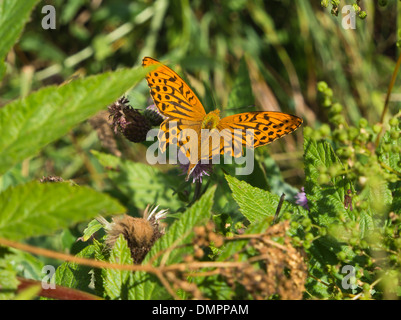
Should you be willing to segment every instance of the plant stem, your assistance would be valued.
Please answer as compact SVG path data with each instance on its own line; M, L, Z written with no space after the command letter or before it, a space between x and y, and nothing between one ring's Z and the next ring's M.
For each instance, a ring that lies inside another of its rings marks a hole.
M381 126L383 124L386 113L387 113L390 96L395 83L397 74L401 64L401 52L398 58L396 65L394 69L393 73L388 89L385 101L383 110L381 115L380 122ZM375 143L376 146L378 146L381 134L383 131L383 125L380 132L377 136Z

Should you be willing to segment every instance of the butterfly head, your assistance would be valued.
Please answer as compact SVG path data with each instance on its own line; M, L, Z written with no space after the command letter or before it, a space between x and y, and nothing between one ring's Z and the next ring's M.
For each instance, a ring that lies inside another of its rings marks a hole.
M206 115L202 121L201 129L208 129L210 130L216 128L220 120L220 110L216 109L216 110L210 112Z

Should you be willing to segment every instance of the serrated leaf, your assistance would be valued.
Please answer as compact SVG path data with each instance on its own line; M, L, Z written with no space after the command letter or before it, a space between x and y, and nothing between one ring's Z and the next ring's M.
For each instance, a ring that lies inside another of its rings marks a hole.
M342 167L342 164L335 153L331 145L325 141L316 141L312 139L305 138L304 147L305 173L306 179L305 190L308 200L308 205L315 224L329 228L330 235L318 238L312 243L311 247L307 250L310 262L309 273L315 277L323 281L327 281L325 266L329 264L333 265L340 262L335 254L341 251L347 254L348 259L358 259L357 256L347 244L343 241L350 237L350 232L346 230L337 217L341 214L353 221L357 208L353 211L345 209L344 200L348 189L354 190L350 180L345 176L339 176L331 177L329 183L323 185L319 183L320 170L328 171L330 167L335 166ZM308 279L306 286L309 293L325 299L330 296L329 290L313 279ZM359 212L360 219L359 223L360 237L362 238L367 231L373 227L373 221L368 209L367 211Z
M385 151L383 147L383 143L396 146L401 147L401 138L395 139L391 138L391 134L388 130L383 136L379 148L379 159L382 163L390 168L397 173L401 173L401 154L398 152ZM396 182L390 183L387 187L392 192L391 206L390 211L394 211L396 213L401 213L401 185L400 180ZM382 195L377 198L381 198L380 203L386 201L388 206L390 200L388 192L384 192L382 189Z
M25 98L10 103L0 109L0 174L4 173L14 165L26 158L35 155L38 151L49 143L56 140L64 135L73 127L114 102L130 88L143 78L148 70L142 68L123 69L72 81L61 86L49 86L31 94Z
M203 196L182 214L181 218L173 223L169 228L166 234L157 241L147 255L143 262L145 264L156 254L161 251L169 248L173 245L179 246L180 244L187 243L193 234L192 229L193 227L210 218L213 204L213 199L216 188L215 186L208 189ZM133 288L130 293L132 299L140 300L161 299L166 299L170 297L166 292L165 288L159 284L157 280L154 276L141 272L137 272L133 274ZM167 265L181 261L183 255L189 248L173 249L166 261ZM160 262L161 258L157 258L154 264Z
M126 270L110 269L106 269L104 273L105 277L103 281L104 281L104 286L107 297L113 300L120 299L128 299L128 291L130 287L129 280L132 274L131 272ZM127 242L122 234L120 234L111 251L110 254L109 262L112 263L132 265L133 264L133 260L131 256L131 252L128 246Z
M379 159L385 164L391 168L399 173L401 173L401 154L398 152L385 151L383 147L384 143L395 146L401 147L401 138L395 139L391 138L391 134L388 130L383 136L380 142L379 151Z
M31 12L36 4L40 1L38 0L27 0L23 1L7 0L2 0L0 3L0 40L1 38L0 47L0 80L2 77L5 69L3 60L6 55L11 49L18 39L22 31L24 26L28 20Z
M89 273L92 269L91 267L74 263L69 262L65 262L56 269L55 275L55 283L58 285L64 286L69 288L73 288L88 292L92 292L89 288L91 277ZM79 252L76 256L82 258L93 259L95 254L95 250L94 245L89 245Z
M320 174L320 170L326 170L335 165L342 167L342 164L335 153L331 145L325 141L316 141L311 139L305 138L304 147L305 175L306 177L305 190L308 200L308 204L312 214L317 224L324 226L329 226L333 223L338 222L336 217L341 213L352 218L354 214L349 210L345 209L344 202L345 196L349 189L353 190L351 182L344 176L331 177L330 182L325 185L319 184L318 179ZM367 212L361 212L361 226L367 229L361 229L361 237L363 237L364 233L373 226L373 221L371 215Z
M168 208L173 211L182 206L182 203L174 193L174 188L184 181L184 178L179 176L166 174L162 172L154 166L122 159L108 154L101 153L96 151L91 151L103 166L119 170L108 170L109 178L115 182L117 188L132 201L137 208L144 208L149 204L156 204L163 208Z
M96 268L93 271L93 276L95 288L94 288L97 295L101 297L105 297L105 294L104 281L106 269L102 269ZM93 240L94 252L94 256L96 260L101 261L107 261L109 256L109 249L104 242L97 241L96 239Z
M14 253L8 258L12 262L14 266L18 266L17 269L19 275L29 279L39 280L43 280L44 273L42 273L42 269L44 265L44 263L40 258L29 253L17 249L9 248L10 252Z
M344 202L345 196L349 189L354 190L351 181L344 176L340 176L332 177L329 184L323 185L319 184L318 180L320 173L319 169L327 170L334 165L342 167L342 164L335 153L331 145L325 141L316 141L311 139L305 138L304 147L305 175L306 177L305 190L308 200L308 204L316 223L323 226L329 226L333 223L337 223L338 214L342 213L352 219L354 215L350 210L345 209ZM366 231L373 228L373 219L369 210L360 212L360 236L363 237Z
M0 247L0 300L7 300L12 299L17 288L19 283L17 279L17 273L15 269L13 258L14 254L10 253L9 249L4 247Z
M69 183L47 183L31 182L29 183L9 188L0 194L0 237L17 240L33 236L49 234L58 229L65 228L77 222L92 218L100 214L106 215L123 213L126 209L118 203L118 201L105 194L96 191L88 187L71 186Z
M245 182L228 175L224 175L232 191L232 196L237 203L242 214L252 223L261 220L263 220L267 217L275 215L279 203L280 197L267 191L254 187ZM280 212L290 211L296 214L306 215L306 210L299 206L293 205L285 200Z

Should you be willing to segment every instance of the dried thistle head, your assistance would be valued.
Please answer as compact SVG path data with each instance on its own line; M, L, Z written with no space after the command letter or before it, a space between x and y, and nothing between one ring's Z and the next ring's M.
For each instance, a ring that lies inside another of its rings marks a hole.
M40 180L41 183L52 182L62 182L64 181L63 178L56 176L43 176Z
M156 213L158 206L151 211L149 205L144 212L144 218L135 218L124 214L122 217L113 217L112 223L106 223L106 229L107 235L105 243L112 249L120 234L122 234L126 240L131 252L131 255L135 264L140 264L143 260L154 244L164 233L164 231L160 229L159 220L165 217L167 210L162 210Z

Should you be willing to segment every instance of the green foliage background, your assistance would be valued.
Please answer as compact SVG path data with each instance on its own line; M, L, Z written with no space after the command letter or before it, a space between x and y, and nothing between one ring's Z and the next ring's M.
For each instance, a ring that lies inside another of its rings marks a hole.
M119 0L30 0L24 1L0 0L0 193L0 237L102 261L133 263L127 245L122 236L106 256L102 237L94 241L76 242L92 218L126 213L140 217L147 204L156 204L172 213L167 232L150 251L144 263L179 239L188 244L194 236L190 230L212 218L218 226L229 223L229 230L218 228L218 232L229 236L244 228L246 234L263 232L270 225L282 194L287 194L279 219L292 221L290 232L294 245L305 251L308 271L304 299L398 299L401 295L401 243L400 239L401 209L401 154L399 86L401 81L397 75L399 1L283 1ZM167 63L186 78L209 112L218 107L225 115L254 110L273 110L296 114L304 119L303 129L255 152L255 171L249 176L235 176L236 163L215 165L212 176L205 178L199 193L191 182L185 182L179 168L173 165L149 165L146 160L147 143L133 144L116 135L117 156L104 146L88 120L126 93L133 108L144 110L151 103L141 63L143 56L150 56ZM171 295L155 277L146 273L114 270L93 270L89 267L36 256L15 249L0 247L0 298L14 298L18 282L16 276L39 280L43 278L42 267L47 264L57 266L56 283L89 292L108 299L170 299ZM251 298L248 294L234 292L217 276L210 279L216 286L197 285L208 298ZM342 28L342 7L347 4L361 6L354 30ZM42 28L42 7L47 4L56 7L56 30ZM342 267L351 264L356 270L356 288L344 290ZM241 249L241 241L224 246L213 259L220 262ZM171 255L167 264L179 263L191 250L187 247ZM295 196L303 186L308 200L308 209L296 204ZM67 182L48 184L38 183L40 177L61 176ZM345 202L350 195L352 207ZM90 285L94 278L99 286ZM180 298L188 297L179 291Z

